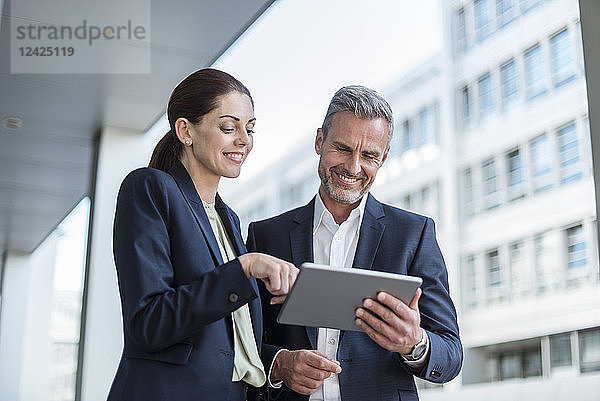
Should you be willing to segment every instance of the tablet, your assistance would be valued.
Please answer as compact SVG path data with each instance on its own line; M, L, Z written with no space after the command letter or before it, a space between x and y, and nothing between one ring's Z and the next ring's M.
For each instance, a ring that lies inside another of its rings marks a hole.
M409 304L422 282L422 278L385 272L355 268L343 268L304 263L297 278L278 315L277 322L281 324L298 325L313 327L333 328L343 330L362 331L355 323L355 309L360 306L365 298L371 298L375 299L378 292L384 291L400 299L405 303Z

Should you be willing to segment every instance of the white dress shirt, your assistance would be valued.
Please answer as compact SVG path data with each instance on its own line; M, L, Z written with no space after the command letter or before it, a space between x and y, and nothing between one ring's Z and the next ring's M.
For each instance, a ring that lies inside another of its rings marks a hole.
M314 263L342 267L351 268L354 258L358 241L360 228L365 207L367 196L363 196L359 206L352 210L348 218L338 226L332 215L326 208L319 194L316 196L313 225L313 249ZM337 355L340 333L339 329L318 328L317 350L333 360L337 360ZM341 396L338 377L335 373L325 380L322 386L310 396L309 401L341 401Z

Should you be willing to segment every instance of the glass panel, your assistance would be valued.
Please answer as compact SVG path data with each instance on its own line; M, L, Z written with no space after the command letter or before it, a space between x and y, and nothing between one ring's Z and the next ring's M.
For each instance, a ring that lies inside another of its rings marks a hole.
M579 152L579 147L575 123L573 122L563 127L558 130L558 139L560 162L560 175L561 183L568 183L576 181L582 178L581 166Z
M514 21L517 15L517 10L515 4L515 0L497 0L497 5L496 9L497 13L498 26L499 28L503 27L507 25L511 22Z
M433 143L436 143L436 108L433 106L428 106L421 110L418 117L420 126L421 136L420 134L421 145Z
M600 370L600 329L596 328L597 329L583 331L579 333L580 351L580 368L582 372L596 371Z
M464 271L464 288L465 290L463 294L465 304L468 308L472 308L478 305L478 300L477 292L478 284L477 273L476 269L475 258L473 255L468 255L463 261Z
M559 87L571 81L575 78L575 63L568 30L565 29L551 37L550 42L552 57L552 69L554 85Z
M552 154L551 154L549 141L547 135L543 135L534 139L530 144L531 152L533 190L536 192L548 189L552 187Z
M541 356L541 352L539 348L533 349L524 351L523 356L523 378L541 376L542 372Z
M492 112L493 112L495 105L493 86L491 75L488 73L479 78L478 82L479 100L479 107L480 117L484 118Z
M528 99L533 99L546 93L547 90L546 81L544 59L541 46L537 45L526 51L524 56L525 60L525 75L527 90L527 95Z
M507 108L512 102L518 98L518 80L517 69L516 64L514 60L510 60L502 65L500 68L501 92L502 102L503 108Z
M571 349L571 339L570 333L557 334L559 335L550 336L550 351L551 367L554 368L566 366L570 366L572 362Z
M577 225L566 230L567 238L567 243L568 265L569 269L583 267L586 265L586 247L583 229L582 225Z
M50 385L50 401L66 401L75 399L75 386L78 367L78 355L80 336L81 314L87 238L87 229L90 203L88 198L84 198L79 204L58 227L60 235L57 245L57 251L55 265L54 288L51 317L51 328L50 337L52 344L52 358L49 371Z
M519 354L516 353L512 354L502 355L500 358L500 379L505 380L513 378L517 378L521 377L521 359Z
M416 141L413 124L410 119L407 119L403 122L402 127L403 148L403 152L409 150L416 146Z
M494 159L490 159L482 163L483 192L483 201L485 209L490 209L495 207L499 205L498 187L495 163Z
M524 247L524 241L517 241L509 245L509 258L511 277L511 282L512 294L516 296L525 296L530 294L532 283L532 274L530 266L526 262Z
M534 237L535 271L535 278L536 289L538 293L543 293L553 288L559 281L562 276L557 269L559 265L557 248L558 242L555 232L545 232Z
M508 197L510 201L524 197L525 190L523 168L521 157L519 149L515 149L506 155L507 176Z
M463 202L464 214L469 217L475 213L474 204L474 193L472 172L471 168L468 168L463 171Z
M475 33L477 41L481 41L490 36L493 31L493 12L491 0L475 0L474 4L475 22Z
M486 255L487 271L487 283L489 287L498 287L502 285L502 270L500 264L499 257L499 253L497 249L489 251Z
M471 106L470 91L468 86L465 86L461 89L460 94L461 114L460 116L463 122L463 123L467 123L471 116Z
M466 17L464 8L460 8L457 12L456 16L456 20L457 48L458 52L463 52L467 49L468 45L467 26L466 21Z

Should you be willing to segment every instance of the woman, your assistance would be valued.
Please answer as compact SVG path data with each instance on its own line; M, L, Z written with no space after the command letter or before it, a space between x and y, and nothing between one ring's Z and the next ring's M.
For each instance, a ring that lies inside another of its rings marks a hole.
M267 288L281 303L299 271L289 263L264 254L247 253L241 237L238 216L218 197L217 188L221 177L238 177L243 162L252 148L254 123L253 101L247 88L232 76L214 69L202 69L190 75L175 88L170 98L167 111L171 130L163 137L154 150L149 167L133 171L123 180L118 197L114 226L113 246L121 296L124 330L124 350L108 400L223 400L240 401L246 399L247 386L261 387L265 382L265 369L260 361L262 318L256 279L263 280Z

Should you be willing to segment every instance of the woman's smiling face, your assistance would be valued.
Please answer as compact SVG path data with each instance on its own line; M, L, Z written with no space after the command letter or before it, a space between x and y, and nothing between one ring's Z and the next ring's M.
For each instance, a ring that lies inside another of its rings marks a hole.
M234 178L239 176L242 164L253 147L253 132L255 121L253 106L250 99L247 95L237 92L233 92L219 97L217 107L203 117L199 123L187 126L192 145L193 160L198 168L202 171L204 176L209 176Z

